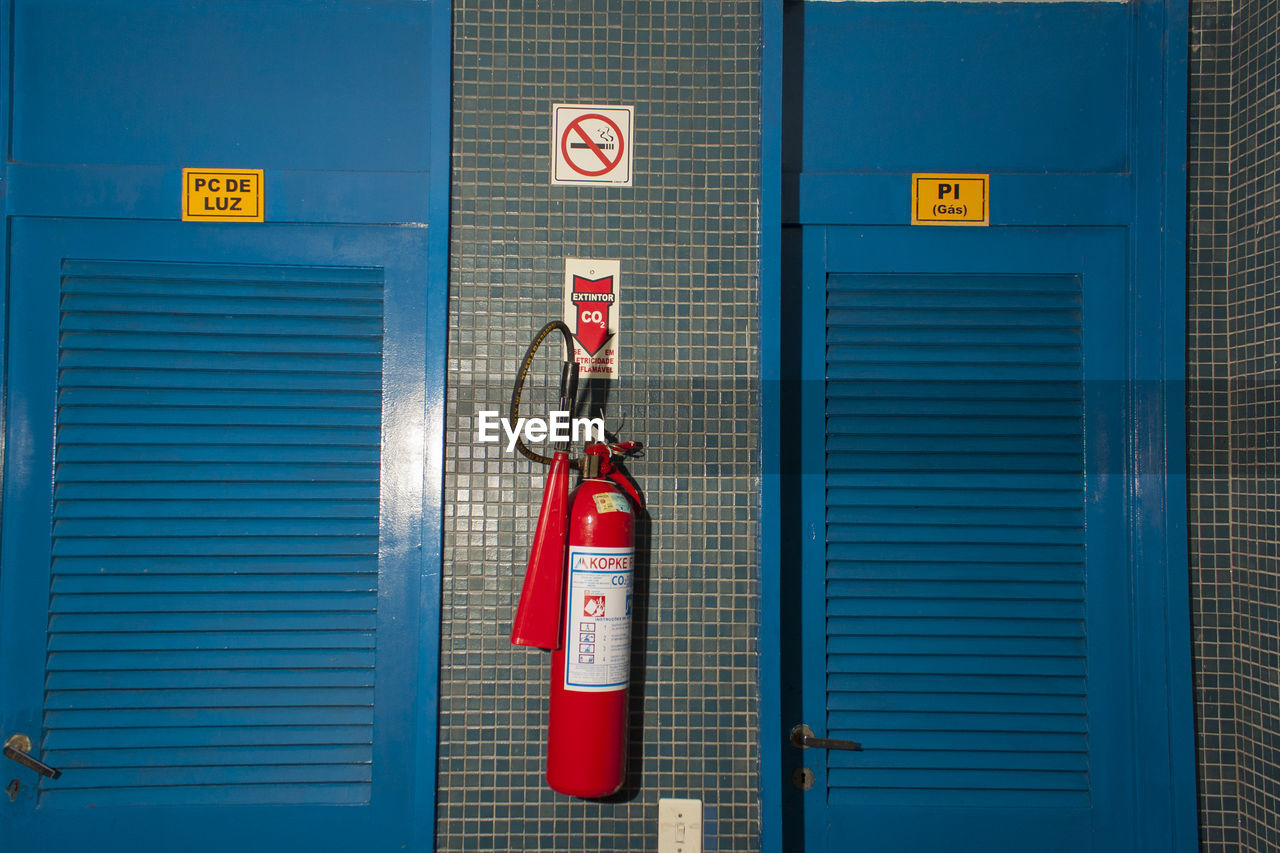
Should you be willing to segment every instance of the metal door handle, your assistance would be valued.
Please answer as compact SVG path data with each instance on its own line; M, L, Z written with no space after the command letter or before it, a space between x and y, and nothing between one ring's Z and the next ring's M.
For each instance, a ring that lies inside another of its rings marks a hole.
M19 733L11 736L6 740L3 746L3 755L8 758L42 775L55 780L61 776L61 771L42 762L30 755L31 741L29 737L24 734Z
M863 750L862 744L857 741L816 737L808 726L803 724L794 727L790 732L790 741L794 747L805 749L814 748L859 751Z

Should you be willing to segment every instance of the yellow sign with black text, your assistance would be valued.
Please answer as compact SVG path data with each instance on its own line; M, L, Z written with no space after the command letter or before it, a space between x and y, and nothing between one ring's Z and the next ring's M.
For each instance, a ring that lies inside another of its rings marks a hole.
M989 202L989 174L950 174L918 173L912 175L912 225L965 225L986 226L990 225Z
M186 168L183 173L182 217L183 221L219 221L264 222L264 171L248 169L208 169Z

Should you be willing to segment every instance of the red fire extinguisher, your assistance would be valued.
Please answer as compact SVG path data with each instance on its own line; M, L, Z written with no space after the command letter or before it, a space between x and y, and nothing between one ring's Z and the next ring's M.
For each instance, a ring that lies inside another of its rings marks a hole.
M641 449L637 442L589 444L582 459L572 459L562 450L547 458L520 443L516 444L529 459L550 465L543 501L511 637L513 643L552 650L551 683L547 745L547 781L555 791L583 798L605 797L618 791L624 782L628 727L628 701L635 562L635 514L644 508L639 490L620 465L620 459ZM561 405L572 417L577 371L569 329L564 323L549 323L534 340L519 370L511 406L511 422L517 422L520 393L535 351L548 334L558 328L565 336L567 360L561 383ZM568 469L580 469L583 479L570 495L568 491Z

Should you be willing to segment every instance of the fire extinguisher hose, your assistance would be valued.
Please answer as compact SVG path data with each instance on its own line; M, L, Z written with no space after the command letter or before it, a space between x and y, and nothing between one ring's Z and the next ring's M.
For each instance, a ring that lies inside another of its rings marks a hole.
M528 347L517 372L510 402L509 423L513 429L519 421L519 405L525 382L538 348L553 331L560 331L564 339L566 361L562 369L560 388L560 405L572 418L577 394L579 367L574 357L574 346L572 333L568 325L561 321L552 321L543 326ZM527 446L517 434L516 446L523 455L532 461L546 465L552 465L552 458L538 453ZM569 466L580 470L582 463L577 459L570 459Z

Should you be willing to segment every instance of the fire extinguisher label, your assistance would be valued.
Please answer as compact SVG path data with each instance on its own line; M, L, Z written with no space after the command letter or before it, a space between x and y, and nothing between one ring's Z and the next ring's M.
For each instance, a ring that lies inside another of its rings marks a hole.
M634 548L569 547L569 586L565 644L566 654L565 689L584 692L605 692L626 688L629 679Z
M630 508L626 497L619 493L615 492L601 492L593 495L594 502L599 513L618 512L630 512Z

